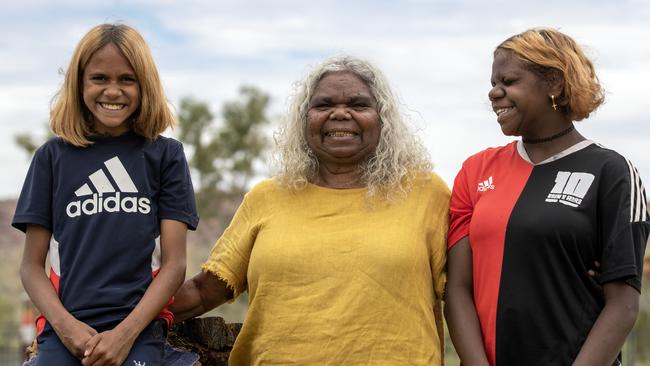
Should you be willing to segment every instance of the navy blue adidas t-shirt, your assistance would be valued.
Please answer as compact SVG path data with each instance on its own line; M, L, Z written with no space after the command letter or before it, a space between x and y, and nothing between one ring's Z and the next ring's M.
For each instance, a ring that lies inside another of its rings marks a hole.
M160 220L169 219L185 222L192 231L199 224L194 195L188 167L181 143L173 139L160 137L152 141L131 132L117 137L99 137L92 140L94 144L84 148L72 146L59 138L51 139L36 151L19 198L12 225L25 232L28 223L42 225L52 232L49 255L51 265L50 279L66 309L76 318L94 327L108 326L124 319L139 302L160 265Z

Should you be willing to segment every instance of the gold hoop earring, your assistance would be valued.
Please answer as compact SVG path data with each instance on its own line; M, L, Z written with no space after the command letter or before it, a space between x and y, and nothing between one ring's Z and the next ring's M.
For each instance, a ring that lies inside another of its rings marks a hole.
M554 95L551 95L552 103L552 107L556 112L557 108L557 103L556 105Z

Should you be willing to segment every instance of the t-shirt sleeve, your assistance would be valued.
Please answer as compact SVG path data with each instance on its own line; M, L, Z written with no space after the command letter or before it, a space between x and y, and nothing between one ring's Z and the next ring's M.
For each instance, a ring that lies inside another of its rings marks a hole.
M36 151L29 168L18 200L15 213L12 222L12 226L26 233L27 224L38 224L52 231L53 230L52 205L52 186L53 182L52 171L52 158L49 148L45 145Z
M202 270L217 276L226 283L228 287L234 291L233 300L241 293L247 290L247 274L250 257L257 233L257 226L251 214L250 203L250 193L245 196L242 203L236 212L228 227L217 241L212 249L207 261L202 266Z
M432 253L430 261L435 295L438 300L443 299L446 283L446 241L448 229L449 217L449 207L450 191L446 184L436 175L434 178L436 194L433 204L434 215L431 221L434 226L431 231L432 235L431 241Z
M470 196L467 181L467 176L466 163L465 163L455 178L451 195L450 208L450 212L449 231L447 241L447 247L450 248L461 239L469 234L469 228L473 213L473 203Z
M195 230L199 221L191 178L186 158L181 144L177 143L171 150L169 156L165 161L162 167L161 176L161 186L158 204L160 219L170 219L186 223L190 230Z
M643 260L650 227L646 193L637 170L626 158L623 162L610 163L606 166L607 170L603 172L603 180L598 191L600 203L598 213L600 225L600 235L602 239L601 270L600 282L605 283L616 280L622 280L640 292L643 267Z

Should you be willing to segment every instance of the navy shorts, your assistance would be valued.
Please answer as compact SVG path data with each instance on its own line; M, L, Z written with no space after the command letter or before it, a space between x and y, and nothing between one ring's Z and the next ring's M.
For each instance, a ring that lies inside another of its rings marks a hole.
M145 366L161 366L163 361L165 337L165 333L167 324L165 320L161 319L156 319L145 328L136 339L132 348L123 365L128 366L140 365ZM71 354L61 342L54 331L47 331L38 336L38 354L33 365L40 366L76 366L81 365L81 361Z

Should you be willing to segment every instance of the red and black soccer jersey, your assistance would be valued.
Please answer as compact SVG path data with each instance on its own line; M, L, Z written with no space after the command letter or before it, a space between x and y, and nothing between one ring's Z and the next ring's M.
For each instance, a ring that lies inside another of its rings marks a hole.
M650 227L646 196L637 171L628 160L617 153L589 141L584 141L539 164L531 163L520 141L502 147L488 149L467 159L457 176L453 187L449 236L449 248L468 234L473 254L474 299L481 325L486 353L491 365L565 365L574 360L604 305L601 284L611 281L623 281L640 291L643 256ZM587 274L595 260L601 263L601 275L598 282Z

